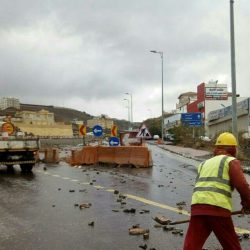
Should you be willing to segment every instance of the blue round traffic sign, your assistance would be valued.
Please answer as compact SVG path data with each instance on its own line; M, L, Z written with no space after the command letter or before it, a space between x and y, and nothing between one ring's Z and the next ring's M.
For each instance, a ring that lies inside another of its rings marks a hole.
M109 145L112 146L118 146L119 144L119 138L115 137L110 137L109 140Z
M94 126L92 131L93 131L94 136L98 137L102 136L103 132L103 128L99 125L96 125Z

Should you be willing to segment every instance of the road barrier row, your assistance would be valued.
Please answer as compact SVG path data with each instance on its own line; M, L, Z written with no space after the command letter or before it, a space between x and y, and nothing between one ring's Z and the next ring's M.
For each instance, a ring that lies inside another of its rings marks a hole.
M44 162L47 163L59 163L59 149L57 148L46 148L44 151Z
M152 166L152 160L151 151L147 147L139 146L126 146L110 147L96 146L94 147L90 146L86 146L79 150L72 150L72 154L70 160L69 158L69 163L74 166L75 165L95 164L100 163L106 163L122 165L126 164L127 165L133 165L136 167L148 167Z

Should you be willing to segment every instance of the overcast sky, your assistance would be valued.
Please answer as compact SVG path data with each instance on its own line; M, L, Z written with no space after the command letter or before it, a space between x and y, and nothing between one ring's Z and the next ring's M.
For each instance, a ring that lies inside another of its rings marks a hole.
M43 0L0 0L0 97L9 96L19 98L21 103L37 104L61 106L72 108L94 115L105 114L113 118L128 119L128 102L124 98L130 99L126 92L131 93L133 101L133 121L141 121L150 117L156 117L161 115L161 58L159 54L150 53L150 50L164 51L164 111L174 110L180 94L190 91L195 91L199 83L217 79L221 83L227 83L231 92L230 45L230 0ZM243 96L250 97L250 87L249 83L250 75L249 65L250 51L249 45L250 35L250 0L235 0L234 8L235 20L236 66L237 93Z

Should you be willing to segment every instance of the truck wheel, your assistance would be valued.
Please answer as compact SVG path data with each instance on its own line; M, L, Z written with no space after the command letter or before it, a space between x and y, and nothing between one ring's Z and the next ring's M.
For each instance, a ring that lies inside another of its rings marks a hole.
M14 169L13 165L7 165L7 172L11 172L10 173L14 172Z
M23 173L24 172L31 172L32 168L33 168L33 164L21 164L20 167Z

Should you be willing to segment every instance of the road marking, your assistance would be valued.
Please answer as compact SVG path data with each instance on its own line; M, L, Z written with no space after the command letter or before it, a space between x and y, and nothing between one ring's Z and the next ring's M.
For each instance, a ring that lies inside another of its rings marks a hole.
M57 174L51 176L56 177L60 177L61 179L61 176L59 175L55 175Z
M145 204L146 204L162 208L163 209L175 212L179 214L190 216L190 214L188 211L181 209L181 210L177 208L169 206L170 205L163 204L146 199L142 197L137 196L130 194L124 194L127 198L141 202ZM38 172L55 177L59 177L65 180L69 180L73 182L78 182L79 180L68 178L70 177L64 177L57 175L53 175L47 172L43 172L38 170L36 171ZM108 192L113 192L116 190L112 189L105 189L105 187L100 186L96 185L94 186L89 184L91 183L88 182L83 182L79 183L79 184L92 186L96 188L103 189ZM235 227L235 231L240 234L246 233L250 234L250 230L245 229L237 227Z
M190 215L188 211L181 209L181 210L177 208L169 206L170 205L167 205L156 202L140 197L133 195L129 194L125 194L127 197L128 198L139 201L143 203L158 207L172 211L177 213L186 215Z
M96 186L92 186L98 189L104 189L104 187L98 185L94 185Z

